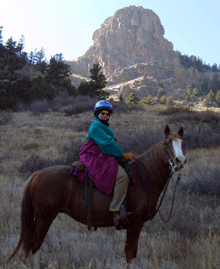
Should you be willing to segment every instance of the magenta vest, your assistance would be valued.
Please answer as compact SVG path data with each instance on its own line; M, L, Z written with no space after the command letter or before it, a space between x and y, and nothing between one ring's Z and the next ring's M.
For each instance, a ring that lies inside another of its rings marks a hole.
M105 155L97 145L95 141L91 139L85 144L80 148L79 157L80 155L80 161L85 164L86 168L87 168L89 173L89 177L95 185L99 190L108 194L112 192L116 178L118 170L118 164L114 157L110 155Z

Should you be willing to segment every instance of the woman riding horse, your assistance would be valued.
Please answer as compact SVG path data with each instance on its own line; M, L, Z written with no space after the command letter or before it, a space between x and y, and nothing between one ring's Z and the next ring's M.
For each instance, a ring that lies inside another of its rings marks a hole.
M99 100L94 107L94 114L95 118L90 126L87 137L89 141L81 147L79 154L80 160L87 168L89 173L89 177L99 190L108 194L114 193L109 209L113 214L114 223L117 229L120 229L129 223L129 218L132 212L128 213L120 211L121 206L126 197L129 183L129 179L127 174L120 164L119 165L116 159L124 156L123 151L117 144L112 131L109 127L108 121L113 110L111 103L105 100Z

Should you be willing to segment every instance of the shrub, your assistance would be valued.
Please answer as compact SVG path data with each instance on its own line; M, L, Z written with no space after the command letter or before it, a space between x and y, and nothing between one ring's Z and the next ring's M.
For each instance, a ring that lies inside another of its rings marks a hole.
M216 166L216 168L209 171L206 171L206 173L199 173L198 177L194 178L194 180L186 183L181 183L181 191L187 192L190 194L213 196L215 196L219 197L220 195L220 168Z
M23 146L23 150L39 149L37 148L39 148L39 144L37 143L29 143Z
M114 135L117 140L118 145L122 147L125 153L126 152L132 152L132 153L137 155L142 153L149 148L162 139L164 135L164 131L163 127L159 127L156 129L149 128L140 130L134 130L123 132L120 130L114 130Z
M65 161L64 159L63 164L70 165L75 161L79 160L79 151L81 147L83 144L81 140L76 139L76 140L71 141L70 146L69 144L68 149L67 151Z
M31 103L29 107L30 110L33 114L34 115L36 116L40 114L40 113L44 113L49 111L51 107L50 102L47 101L47 100L44 100L40 101L36 101Z
M48 158L40 157L42 156L32 154L28 159L24 161L22 165L19 168L18 166L18 171L21 175L25 176L29 176L34 172L50 166L59 164L63 164L63 161L58 159L56 160L52 160Z
M185 130L184 140L186 140L187 148L191 148L202 147L204 148L209 147L215 147L220 145L220 139L219 135L220 129L220 114L208 111L206 112L199 112L191 111L189 112L170 114L167 120L167 124L174 124L183 125Z
M220 91L219 89L215 97L215 101L217 102L218 106L220 106Z
M85 112L90 111L92 112L94 106L97 101L97 100L88 96L79 96L75 98L74 97L72 104L67 107L64 111L68 117L69 116L70 116Z
M0 125L4 125L10 122L13 118L13 114L11 110L7 110L3 111L0 111Z
M205 104L207 106L211 106L215 98L215 96L213 92L212 91L211 89L210 92L207 94Z
M44 99L48 100L52 100L55 96L54 90L53 89L46 81L44 77L40 76L34 78L32 82L32 86L30 90L30 94L33 101L38 100L44 100Z
M189 108L190 107L182 106L179 107L173 106L169 107L167 107L167 108L159 112L160 115L170 115L176 113L196 113Z
M159 88L157 92L157 100L159 101L163 95L164 96L165 96L165 92L163 88Z
M174 98L175 97L171 96L167 98L166 105L169 106L173 106L174 104Z
M154 98L153 99L152 95L148 95L148 96L141 99L140 104L145 104L152 105L156 104L156 102Z
M164 94L162 97L161 95L161 98L159 100L160 103L165 104L166 104L167 98Z
M126 100L126 104L138 104L139 100L136 95L132 92L133 93L130 93Z
M144 110L143 107L142 107L137 104L127 104L123 102L112 102L113 108L113 113L128 113L132 111L139 111Z

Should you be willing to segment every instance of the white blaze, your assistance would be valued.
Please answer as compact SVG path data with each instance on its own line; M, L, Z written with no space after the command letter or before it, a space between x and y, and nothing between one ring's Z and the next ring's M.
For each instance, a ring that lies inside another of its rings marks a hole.
M175 155L175 158L178 158L179 161L181 161L181 163L184 163L186 158L185 157L182 150L182 141L179 137L178 139L172 141L174 151Z

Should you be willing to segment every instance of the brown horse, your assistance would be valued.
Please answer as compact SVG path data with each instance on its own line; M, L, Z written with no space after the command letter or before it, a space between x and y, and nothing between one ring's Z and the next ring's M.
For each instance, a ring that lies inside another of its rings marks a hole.
M22 202L21 215L21 232L19 241L13 253L8 260L9 262L17 252L22 245L26 258L30 251L34 254L39 250L50 227L53 221L59 213L65 213L80 223L87 224L87 203L81 198L83 190L82 183L70 175L71 166L63 166L50 167L34 173L28 182L25 188ZM140 157L135 160L134 165L137 180L136 184L129 187L128 196L129 211L133 212L132 220L130 224L127 228L127 236L125 249L126 259L129 262L136 257L139 237L144 223L148 220L154 217L159 196L164 188L172 171L181 169L186 160L184 154L182 137L184 131L182 126L179 130L177 134L171 134L170 129L167 125L165 128L165 138L151 148ZM93 188L92 215L92 226L97 227L107 227L114 226L112 213L108 209L113 196L100 192L97 188Z

